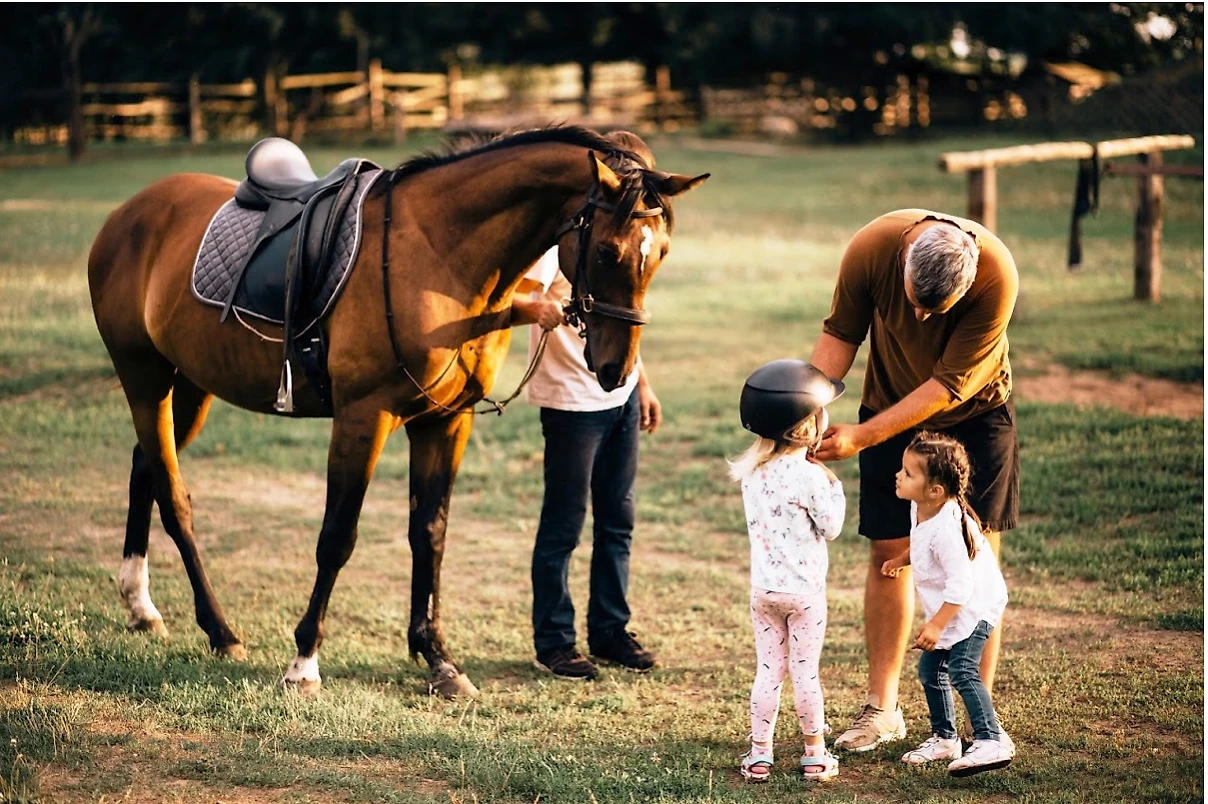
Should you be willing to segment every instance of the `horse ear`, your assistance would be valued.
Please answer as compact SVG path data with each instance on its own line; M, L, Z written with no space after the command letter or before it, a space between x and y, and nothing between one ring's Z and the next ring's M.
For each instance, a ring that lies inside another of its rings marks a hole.
M621 192L621 180L609 167L597 158L595 154L589 152L588 158L594 179L606 196L615 196Z
M658 176L656 180L660 193L669 197L677 196L698 186L709 178L711 174L707 173L694 177L676 174L663 174Z

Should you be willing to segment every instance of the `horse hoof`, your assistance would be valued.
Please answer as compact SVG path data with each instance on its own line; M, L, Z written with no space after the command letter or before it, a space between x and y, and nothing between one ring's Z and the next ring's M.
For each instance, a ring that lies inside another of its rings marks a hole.
M127 626L128 631L135 633L141 632L153 634L165 639L168 635L168 630L162 619L157 617L149 619L132 619Z
M462 698L475 698L479 695L479 691L465 673L458 673L455 675L446 677L439 681L431 681L429 685L430 692L450 700Z
M318 696L321 690L322 684L320 679L301 679L295 680L283 679L283 686L287 694L295 694L301 697L308 698L313 698Z
M216 647L213 648L215 654L222 658L235 662L245 662L247 659L247 651L243 643L236 642L228 645Z

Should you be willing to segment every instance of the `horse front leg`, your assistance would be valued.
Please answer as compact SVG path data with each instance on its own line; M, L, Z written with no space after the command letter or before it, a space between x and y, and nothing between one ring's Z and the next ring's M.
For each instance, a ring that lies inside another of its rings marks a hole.
M408 536L413 559L411 613L408 641L412 657L422 655L430 667L429 688L446 698L477 695L477 689L451 659L446 648L440 622L440 573L445 544L448 509L452 488L472 427L472 416L457 415L445 420L408 423L407 430L410 443L410 515Z
M326 508L316 550L317 576L307 610L295 631L297 655L286 672L283 682L287 688L309 695L317 694L322 685L318 665L318 651L324 637L324 621L329 599L339 572L351 556L356 543L358 522L366 490L379 456L388 436L396 426L396 419L371 398L342 407L335 415L329 453Z

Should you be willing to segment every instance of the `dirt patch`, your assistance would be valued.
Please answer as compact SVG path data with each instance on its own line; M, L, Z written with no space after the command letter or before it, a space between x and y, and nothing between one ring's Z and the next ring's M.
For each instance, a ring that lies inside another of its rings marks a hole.
M1027 401L1072 404L1081 407L1109 407L1142 416L1165 416L1191 420L1204 418L1204 387L1202 383L1183 383L1135 374L1127 374L1117 377L1106 372L1090 371L1074 371L1060 365L1050 365L1041 373L1026 373L1014 376L1014 385L1019 398Z

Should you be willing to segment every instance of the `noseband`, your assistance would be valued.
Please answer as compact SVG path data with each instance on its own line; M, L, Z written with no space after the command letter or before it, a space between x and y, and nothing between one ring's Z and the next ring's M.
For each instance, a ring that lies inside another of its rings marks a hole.
M569 232L578 230L578 250L571 297L564 306L564 315L567 323L577 329L580 337L586 337L586 314L593 313L627 322L639 326L650 322L650 315L646 310L615 305L595 300L591 292L587 269L587 250L594 220L594 208L616 215L616 206L602 198L598 182L593 182L580 208L557 229L555 236L556 242ZM656 217L663 214L662 206L648 209L633 211L629 217L638 218Z

